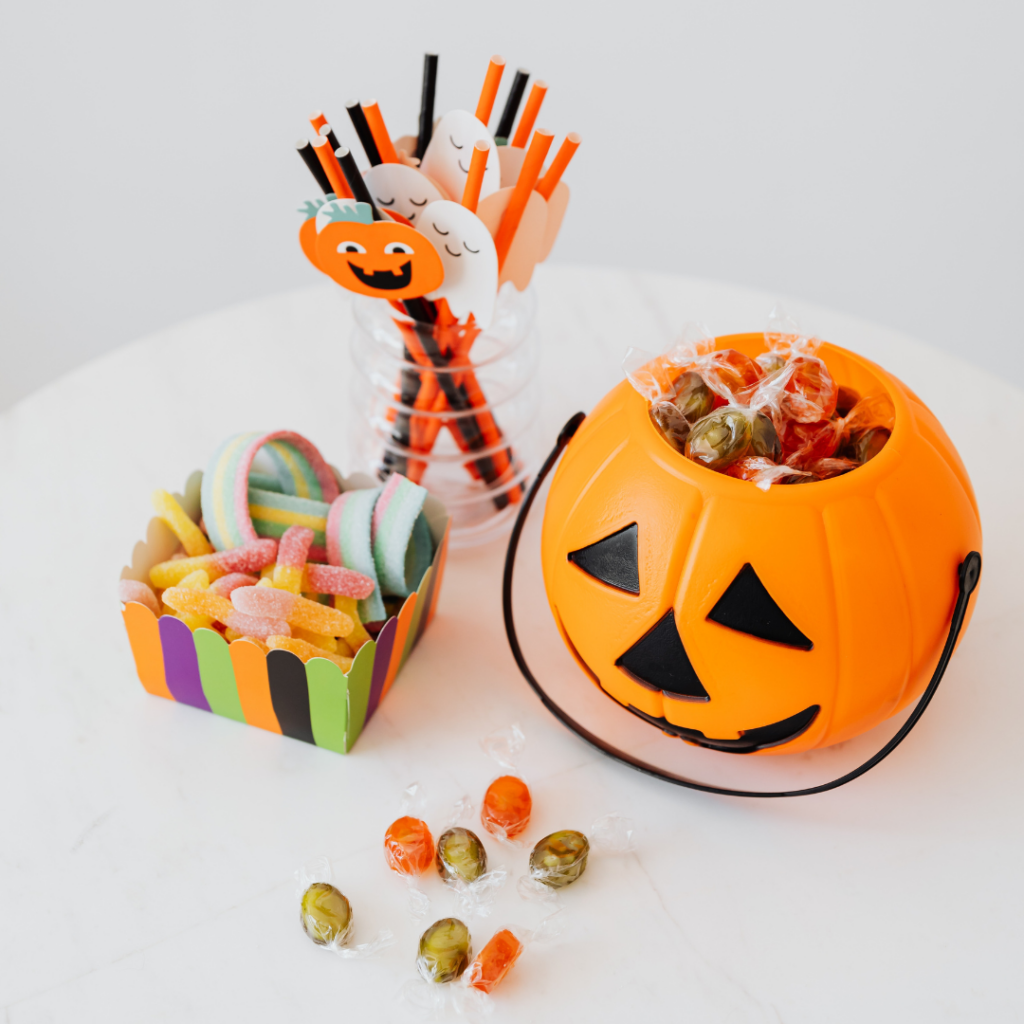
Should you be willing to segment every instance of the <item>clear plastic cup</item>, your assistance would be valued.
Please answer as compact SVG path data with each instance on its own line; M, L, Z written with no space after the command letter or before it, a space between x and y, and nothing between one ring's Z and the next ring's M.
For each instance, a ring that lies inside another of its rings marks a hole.
M493 320L487 331L467 333L466 328L419 324L384 301L356 296L353 303L356 324L351 347L357 372L352 381L353 434L357 442L357 456L379 477L395 470L422 484L444 503L452 517L451 545L458 547L485 542L509 530L537 462L542 444L538 428L540 394L537 373L539 342L535 325L536 299L532 288L520 293L507 283L499 294Z

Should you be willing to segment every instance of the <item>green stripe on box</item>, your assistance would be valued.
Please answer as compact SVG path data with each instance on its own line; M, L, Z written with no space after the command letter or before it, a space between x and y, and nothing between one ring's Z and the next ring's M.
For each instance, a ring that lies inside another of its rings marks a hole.
M346 739L346 752L350 751L358 738L364 726L373 674L376 648L376 642L371 640L366 642L358 651L348 675L348 727Z
M312 729L316 745L340 753L346 753L346 738L348 711L348 680L336 663L324 658L314 658L306 663L306 669Z
M203 691L211 710L216 714L244 723L245 719L238 695L228 644L217 631L201 627L194 632L193 636Z

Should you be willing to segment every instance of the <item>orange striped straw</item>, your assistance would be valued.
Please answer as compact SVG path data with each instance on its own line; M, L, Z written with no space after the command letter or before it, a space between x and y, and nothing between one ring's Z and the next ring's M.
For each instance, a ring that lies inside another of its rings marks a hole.
M547 84L542 81L536 81L533 85L511 143L512 146L521 148L525 147L532 131L548 88Z
M387 130L376 100L371 100L367 103L361 104L380 156L384 163L398 163L399 159Z
M476 142L471 157L471 161L462 197L461 204L471 212L476 213L490 149L486 142L481 140Z
M315 133L319 133L320 126L321 127L328 122L322 111L315 111L310 116L309 120L313 128Z
M577 133L569 133L563 142L545 175L536 186L536 190L540 193L545 200L549 200L562 175L575 153L581 142L581 136Z
M312 145L334 191L337 196L343 198L354 198L352 193L348 186L341 168L333 152L326 136L318 135L316 139L312 141Z
M488 124L504 70L505 62L501 56L495 55L490 60L485 79L476 110L475 115L484 125Z
M538 129L533 135L510 199L499 225L495 240L500 271L503 265L524 212L528 201L540 175L546 157L554 137L552 133Z

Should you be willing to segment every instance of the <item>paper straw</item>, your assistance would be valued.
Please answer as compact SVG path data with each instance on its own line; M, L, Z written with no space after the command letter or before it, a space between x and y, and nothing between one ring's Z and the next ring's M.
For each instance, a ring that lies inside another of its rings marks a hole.
M517 181L501 221L495 239L500 271L503 265L529 199L539 177L548 151L553 140L553 133L538 129L533 135Z
M315 133L319 133L320 127L328 122L322 111L315 111L310 116L309 120Z
M471 212L476 213L490 149L485 141L477 141L471 155L471 160L462 198L461 204Z
M346 104L346 108L368 160L371 166L377 166L383 162L363 109L357 100Z
M398 157L385 125L376 100L372 100L368 103L362 104L363 110L381 158L383 163L399 163Z
M505 60L496 54L490 60L475 114L484 125L488 124L491 114L505 65Z
M512 127L516 117L529 76L527 69L519 68L516 72L506 103L495 133L495 140L498 145L505 145L512 132Z
M419 120L419 129L415 156L421 160L432 137L438 59L438 55L429 53L424 56L423 79Z
M331 184L313 149L307 139L301 139L296 142L296 149L321 189L326 193L333 191Z
M363 178L358 169L354 157L349 149L345 147L339 147L334 154L337 159L355 201L368 204L371 208L374 221L382 220L382 216L374 203Z
M340 198L354 198L348 186L341 168L331 149L326 137L318 135L316 139L312 141L312 146L329 181L332 191Z
M533 85L521 118L511 143L515 147L524 148L528 141L545 97L548 87L544 81L536 81Z
M319 129L318 134L326 138L331 148L331 151L334 152L340 147L340 143L337 138L332 127L329 123L326 123Z
M563 141L547 172L537 185L536 190L548 201L581 142L581 136L577 133L569 133Z

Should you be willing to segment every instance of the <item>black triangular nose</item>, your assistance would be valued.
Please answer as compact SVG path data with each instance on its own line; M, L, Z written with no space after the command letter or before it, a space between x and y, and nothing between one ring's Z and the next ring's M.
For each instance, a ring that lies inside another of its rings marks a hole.
M693 701L708 701L710 698L693 668L684 647L675 624L674 613L671 608L656 625L617 660L615 664L640 683L675 697Z
M589 575L609 585L634 594L640 594L638 563L637 524L633 523L611 535L586 547L569 553L568 559Z

